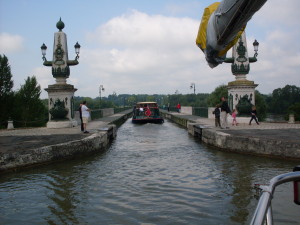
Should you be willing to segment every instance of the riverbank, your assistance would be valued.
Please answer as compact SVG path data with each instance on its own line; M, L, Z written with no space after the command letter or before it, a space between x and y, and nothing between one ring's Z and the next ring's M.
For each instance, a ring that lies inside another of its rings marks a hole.
M300 124L278 123L267 123L261 122L260 125L252 124L251 126L247 124L240 124L237 126L230 126L230 129L224 129L216 128L214 119L209 119L191 115L174 112L169 112L162 110L164 117L178 124L187 128L189 133L194 136L197 137L206 144L214 146L224 151L229 151L246 154L258 155L268 157L273 157L300 161Z
M93 154L104 151L109 145L112 140L116 137L117 127L127 120L130 115L132 110L126 110L126 111L89 122L87 128L90 133L88 134L83 134L80 130L80 126L69 128L52 129L44 127L42 128L15 129L11 130L0 130L0 173L25 167L29 167L52 162L55 161L59 161L80 156Z

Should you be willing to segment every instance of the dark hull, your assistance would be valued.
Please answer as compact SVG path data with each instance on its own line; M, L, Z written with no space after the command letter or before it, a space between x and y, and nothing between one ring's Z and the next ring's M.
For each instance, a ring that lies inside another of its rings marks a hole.
M162 118L152 118L138 119L134 119L133 117L132 122L133 123L138 124L153 123L159 124L164 123L164 119Z

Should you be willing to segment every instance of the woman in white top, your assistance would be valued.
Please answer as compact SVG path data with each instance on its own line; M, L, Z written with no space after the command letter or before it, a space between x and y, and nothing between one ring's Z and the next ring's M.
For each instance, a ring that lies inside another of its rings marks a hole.
M88 124L88 119L90 115L90 110L86 105L86 101L83 101L83 103L81 107L82 115L82 119L83 123L84 133L90 133L86 130L87 122Z

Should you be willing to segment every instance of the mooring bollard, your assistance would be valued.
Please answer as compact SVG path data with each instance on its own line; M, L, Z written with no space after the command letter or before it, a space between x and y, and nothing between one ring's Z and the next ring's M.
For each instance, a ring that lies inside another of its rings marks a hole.
M293 124L295 123L295 119L294 114L289 114L289 119L288 123Z
M14 129L13 121L11 120L8 121L7 129Z

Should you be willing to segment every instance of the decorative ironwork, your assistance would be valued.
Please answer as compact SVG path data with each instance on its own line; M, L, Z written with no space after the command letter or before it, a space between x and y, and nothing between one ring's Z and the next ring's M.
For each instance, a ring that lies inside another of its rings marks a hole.
M54 78L61 77L63 77L68 78L70 74L70 70L69 66L67 66L63 68L62 67L58 67L56 68L52 67L52 74Z
M235 64L232 64L231 67L232 72L234 75L239 74L248 74L250 70L250 66L248 65L244 65L243 63L239 65Z
M49 111L50 115L51 113L52 119L60 120L61 119L65 119L68 113L68 109L66 108L65 107L65 103L59 99L57 99L54 104L54 105Z
M63 59L64 53L65 53L63 49L62 48L61 41L61 37L59 34L58 39L58 43L56 47L57 47L54 54L55 55L55 59L54 64L60 66L60 65L64 65L65 63L65 61Z
M247 94L245 95L239 99L238 104L237 103L236 108L239 114L239 116L249 116L251 111L251 107L254 105L250 102L252 102L252 97L253 97L251 93L249 97Z
M71 104L71 118L73 119L75 115L74 114L74 97L72 96L70 104Z

